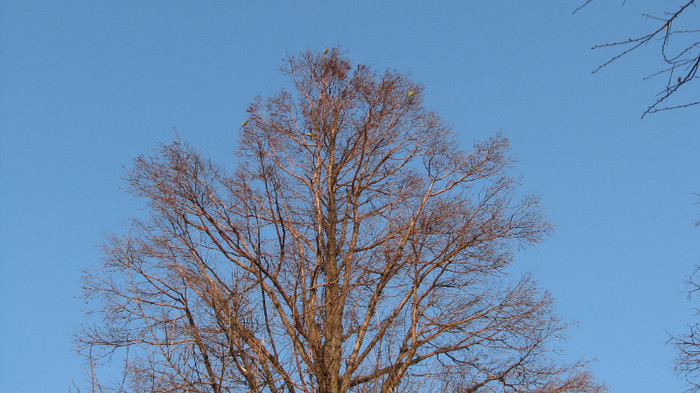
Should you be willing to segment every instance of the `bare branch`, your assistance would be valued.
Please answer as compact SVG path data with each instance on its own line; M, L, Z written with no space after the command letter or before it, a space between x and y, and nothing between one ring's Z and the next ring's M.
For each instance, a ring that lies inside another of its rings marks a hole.
M663 74L668 74L664 89L657 95L657 99L643 112L642 118L648 114L673 109L685 108L695 105L696 102L668 106L661 108L656 107L666 102L682 87L689 85L695 79L700 61L700 40L696 39L700 29L692 28L674 28L688 20L692 21L691 6L695 7L695 0L686 0L677 11L669 13L663 16L656 16L648 14L642 14L647 18L658 22L655 28L645 34L625 40L596 45L591 49L598 49L616 47L623 48L620 52L611 57L591 72L595 73L621 58L624 57L656 39L660 41L660 54L662 59L669 67L653 73L644 80ZM593 0L587 0L584 4L577 8L574 13L589 4ZM691 15L687 20L681 17Z

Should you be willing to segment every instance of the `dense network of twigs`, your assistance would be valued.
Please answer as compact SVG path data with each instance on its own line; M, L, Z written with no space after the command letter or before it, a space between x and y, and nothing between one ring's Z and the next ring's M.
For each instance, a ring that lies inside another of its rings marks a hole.
M150 217L135 221L129 233L108 238L102 267L85 275L85 295L96 303L92 321L77 337L79 346L94 371L107 355L129 349L118 391L142 392L542 392L602 392L583 362L564 362L554 346L567 326L554 316L551 298L528 277L510 278L506 273L515 248L540 241L550 228L540 213L537 197L515 198L518 181L507 173L513 162L506 139L498 135L464 151L438 116L423 107L423 89L405 76L392 70L380 74L363 65L354 65L338 48L319 53L305 52L283 63L292 86L267 99L255 99L242 126L238 168L230 174L180 141L161 147L154 156L138 158L126 177L131 191L148 203ZM91 373L91 390L100 392L105 386Z

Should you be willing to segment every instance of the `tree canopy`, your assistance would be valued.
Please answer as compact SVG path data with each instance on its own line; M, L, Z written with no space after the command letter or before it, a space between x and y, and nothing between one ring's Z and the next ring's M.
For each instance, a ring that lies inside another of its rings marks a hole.
M147 201L149 217L134 220L129 233L111 236L105 244L103 266L85 275L85 295L96 302L93 319L77 337L80 349L94 366L114 351L128 350L120 389L138 392L414 392L602 392L584 361L566 362L556 348L567 326L553 312L552 299L528 276L512 277L507 273L516 249L541 241L551 228L541 213L537 196L520 196L518 177L510 174L514 162L506 138L498 134L465 150L439 116L423 106L423 87L397 71L376 72L366 65L355 65L338 47L319 53L308 51L286 59L282 69L291 85L268 99L255 99L241 128L237 167L231 174L180 140L160 147L152 156L140 156L126 175L130 191ZM107 388L93 378L93 391Z

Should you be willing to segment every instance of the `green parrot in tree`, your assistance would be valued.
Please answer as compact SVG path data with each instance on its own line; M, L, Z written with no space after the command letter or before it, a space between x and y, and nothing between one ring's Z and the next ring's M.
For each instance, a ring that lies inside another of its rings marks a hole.
M249 121L250 120L246 120L242 122L241 126L243 127L247 125Z
M409 91L407 95L409 97L407 98L412 98L414 95L414 91Z
M324 57L329 51L329 49L327 48L325 48L323 53Z

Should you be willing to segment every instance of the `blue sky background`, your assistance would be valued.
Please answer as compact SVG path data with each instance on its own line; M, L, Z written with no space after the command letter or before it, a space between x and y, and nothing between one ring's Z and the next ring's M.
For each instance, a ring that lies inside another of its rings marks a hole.
M685 385L672 373L673 348L665 344L669 333L683 332L694 317L683 284L700 260L700 228L693 227L700 215L694 192L700 192L700 108L666 112L639 119L664 79L641 80L662 66L651 45L594 75L590 72L615 52L589 50L590 46L643 33L656 25L642 14L676 9L674 1L595 2L575 16L570 13L582 1L566 0L427 3L423 1L284 2L200 1L64 1L2 0L0 6L0 392L62 392L85 375L82 362L73 352L70 333L79 326L85 306L79 299L81 270L95 267L100 259L99 244L107 233L124 230L128 216L140 214L141 203L125 193L120 178L135 157L175 138L174 126L181 137L227 166L233 165L238 129L250 101L257 95L268 96L287 82L278 70L284 55L340 44L356 62L408 72L426 87L426 104L440 113L466 145L500 131L510 138L524 178L524 190L542 194L546 213L557 228L549 240L516 256L515 271L533 271L541 286L553 293L562 318L580 322L563 345L572 358L597 358L593 372L615 392L681 392Z

